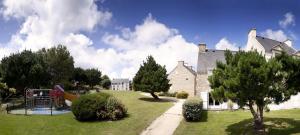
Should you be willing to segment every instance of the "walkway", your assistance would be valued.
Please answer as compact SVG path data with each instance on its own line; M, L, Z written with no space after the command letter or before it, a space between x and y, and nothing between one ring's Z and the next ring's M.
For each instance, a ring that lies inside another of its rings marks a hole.
M151 123L151 125L140 134L143 135L172 135L176 129L179 125L182 119L183 119L182 114L182 105L184 101L185 100L178 100L174 105L163 114Z

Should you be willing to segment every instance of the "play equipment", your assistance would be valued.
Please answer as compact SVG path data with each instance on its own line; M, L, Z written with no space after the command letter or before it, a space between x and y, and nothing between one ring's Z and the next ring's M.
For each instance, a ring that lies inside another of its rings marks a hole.
M59 85L55 85L53 89L29 89L25 90L25 114L27 114L27 109L30 109L30 111L37 111L40 113L44 111L46 115L50 113L52 116L53 110L54 107L56 110L53 111L62 110L63 111L66 107L71 105L71 102L78 98L78 96L64 91L64 89ZM49 110L48 111L47 113L45 110Z

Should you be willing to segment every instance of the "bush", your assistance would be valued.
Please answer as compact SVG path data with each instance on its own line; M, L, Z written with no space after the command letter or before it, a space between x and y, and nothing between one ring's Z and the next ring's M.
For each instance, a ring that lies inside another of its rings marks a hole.
M233 109L234 103L230 100L228 100L227 105L229 110L232 111L233 111Z
M127 112L127 108L121 103L121 101L114 97L109 97L107 101L105 106L105 110L98 110L97 114L98 118L98 119L102 119L117 120L125 117Z
M188 121L199 121L201 118L201 113L203 109L202 106L203 108L203 103L201 99L197 97L193 97L193 98L188 99L184 102L183 107L183 117Z
M71 109L77 120L81 121L98 120L117 120L122 118L126 116L127 110L125 106L121 103L121 101L114 97L106 93L97 93L93 94L83 95L72 103Z
M177 98L180 99L186 99L187 98L189 94L187 92L183 91L182 92L178 92L176 95Z
M107 100L111 95L110 95L106 93L98 93L96 94L92 94L84 95L77 99L72 103L71 109L77 120L82 121L92 120L96 120L97 118L97 110L100 110L105 109L106 102Z

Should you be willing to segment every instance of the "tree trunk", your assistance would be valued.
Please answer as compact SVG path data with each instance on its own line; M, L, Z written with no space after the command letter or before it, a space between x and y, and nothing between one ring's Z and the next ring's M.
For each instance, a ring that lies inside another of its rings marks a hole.
M159 99L159 97L158 96L153 93L155 92L152 92L150 93L153 98L155 99Z
M257 111L256 113L252 105L249 105L249 107L254 119L254 129L257 135L258 134L264 134L264 130L263 117L263 106L257 106Z

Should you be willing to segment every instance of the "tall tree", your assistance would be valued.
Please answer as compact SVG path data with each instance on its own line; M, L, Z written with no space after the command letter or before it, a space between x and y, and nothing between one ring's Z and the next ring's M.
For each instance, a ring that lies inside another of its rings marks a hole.
M3 82L7 83L8 87L12 87L16 88L18 94L23 94L23 91L25 87L29 87L38 88L41 86L45 85L48 83L47 78L47 74L45 69L46 65L41 56L30 51L25 50L24 52L13 54L11 55L2 59L1 64L1 71Z
M87 80L87 84L91 87L93 88L95 85L100 84L101 80L101 72L97 69L91 68L93 69L88 69L84 72L86 72Z
M74 69L73 76L73 80L79 82L79 84L86 84L88 80L85 70L79 67L78 67Z
M226 51L225 55L226 59L226 63L217 62L217 67L213 70L213 74L209 77L209 81L213 90L212 92L213 98L221 101L225 99L230 99L237 102L240 107L248 106L253 117L254 123L254 129L257 131L263 131L264 127L263 122L263 113L264 107L273 102L278 104L285 101L289 99L291 95L297 94L298 91L299 93L300 79L299 71L300 67L300 60L288 55L284 53L269 60L266 60L264 56L261 55L257 52L248 52L240 51L233 55L230 51Z
M141 66L133 79L133 89L137 91L141 91L150 93L155 99L158 99L158 96L154 94L156 93L154 92L164 92L168 91L171 85L169 83L169 79L168 81L165 67L158 64L157 64L152 56L148 56L146 62L143 62L143 66L142 64Z
M44 59L47 64L47 71L50 75L51 80L50 78L51 85L56 85L54 84L60 83L67 84L65 83L69 82L72 77L74 69L74 63L73 58L70 54L66 47L62 45L58 45L58 46L47 49L43 49L38 52L38 53L42 55Z
M109 89L111 84L111 82L110 78L106 75L105 75L103 76L102 77L101 86L106 89Z

